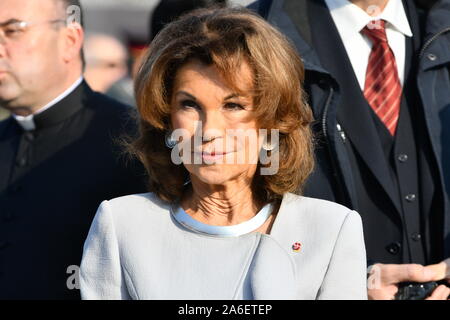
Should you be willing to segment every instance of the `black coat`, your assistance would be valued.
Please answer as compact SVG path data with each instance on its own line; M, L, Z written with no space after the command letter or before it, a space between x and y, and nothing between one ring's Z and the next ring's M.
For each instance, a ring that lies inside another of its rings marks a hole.
M323 16L315 15L318 9L329 15L324 1L312 0L259 0L249 6L264 17L292 40L304 62L306 75L305 86L316 121L314 128L318 142L316 150L317 167L305 186L305 195L338 202L360 212L363 220L369 262L397 263L409 262L400 256L401 241L407 237L410 242L415 234L405 234L399 212L404 204L397 195L398 191L390 182L390 172L384 157L384 152L371 126L363 120L368 118L358 108L350 108L361 101L361 92L355 95L347 90L349 85L336 77L334 71L328 69L322 55L318 52L317 44L323 37L330 38L330 29L325 30ZM450 136L447 121L450 108L450 79L449 75L450 55L450 0L440 0L427 12L413 6L414 2L406 1L408 14L413 17L414 46L416 51L412 52L416 64L411 79L415 90L414 95L419 109L420 129L417 139L423 139L424 148L418 158L428 166L429 172L425 170L419 173L422 191L429 198L422 202L432 214L423 213L421 222L424 227L434 224L433 234L426 239L434 251L433 260L450 256L450 217L448 197L445 186L450 187L450 166L447 158L450 153L445 146L449 143ZM378 212L369 218L361 208L361 184L370 176L370 185L364 187L372 206L378 206ZM338 48L334 45L326 54L333 67L347 73L350 82L352 70L343 71L345 67L338 57ZM355 156L362 158L356 160L366 166L364 170L355 169Z
M79 289L68 289L67 282L71 288L77 285L76 276L82 255L83 245L96 210L102 200L139 192L146 192L144 169L138 164L125 158L117 141L124 133L133 134L135 126L130 117L132 109L92 90L84 81L67 97L49 109L35 116L36 129L25 133L12 116L0 123L0 299L79 299Z

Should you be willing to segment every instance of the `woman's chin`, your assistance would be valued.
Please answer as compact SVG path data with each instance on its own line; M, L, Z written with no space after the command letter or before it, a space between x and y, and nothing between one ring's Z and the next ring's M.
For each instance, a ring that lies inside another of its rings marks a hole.
M231 179L234 175L222 165L203 165L201 166L195 166L195 168L189 168L188 171L198 179L204 183L211 185L220 185L225 183Z

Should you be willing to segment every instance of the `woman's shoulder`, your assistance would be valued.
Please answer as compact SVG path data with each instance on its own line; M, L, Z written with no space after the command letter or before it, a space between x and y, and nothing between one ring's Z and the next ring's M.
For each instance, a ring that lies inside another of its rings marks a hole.
M138 221L143 218L150 219L156 219L159 217L167 217L170 209L170 204L162 200L154 193L149 192L145 193L133 194L119 197L108 200L104 200L101 204L99 209L107 210L111 215L114 220L133 220Z
M337 215L346 215L352 210L347 207L332 201L315 198L308 197L291 193L286 193L283 197L283 202L291 207L296 208L302 208L306 210L312 210L317 213L326 215L330 214Z
M146 206L167 207L168 203L159 198L155 193L151 192L141 193L127 195L110 199L108 201L110 205L118 207L125 206L142 206L142 205Z
M337 203L325 200L307 197L291 193L288 193L283 196L282 207L279 209L289 213L284 216L294 223L298 221L299 224L305 225L305 223L316 225L320 225L325 229L340 229L344 222L349 221L353 224L360 224L361 220L360 216L357 212Z

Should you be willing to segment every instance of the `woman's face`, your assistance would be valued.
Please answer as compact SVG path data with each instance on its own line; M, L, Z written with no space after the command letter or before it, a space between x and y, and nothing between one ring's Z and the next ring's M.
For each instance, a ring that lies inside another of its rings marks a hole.
M182 133L175 135L177 141L181 135L183 140L178 146L182 149L183 164L190 173L192 179L198 179L206 184L221 185L233 179L246 178L250 181L256 171L260 147L262 143L258 130L257 122L253 114L253 101L250 94L252 87L252 71L246 62L242 64L236 78L241 94L236 93L227 84L215 67L206 65L194 59L179 69L175 78L171 100L171 120L174 132Z

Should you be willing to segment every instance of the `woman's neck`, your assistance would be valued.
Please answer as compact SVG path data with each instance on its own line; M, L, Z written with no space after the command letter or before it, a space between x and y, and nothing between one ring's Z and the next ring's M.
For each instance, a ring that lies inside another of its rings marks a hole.
M191 182L191 187L182 201L182 206L189 215L201 222L213 225L222 225L222 226L239 224L250 219L255 216L262 206L255 198L252 191L251 182L244 178L240 178L227 182L226 185L214 186L206 184L194 178Z

